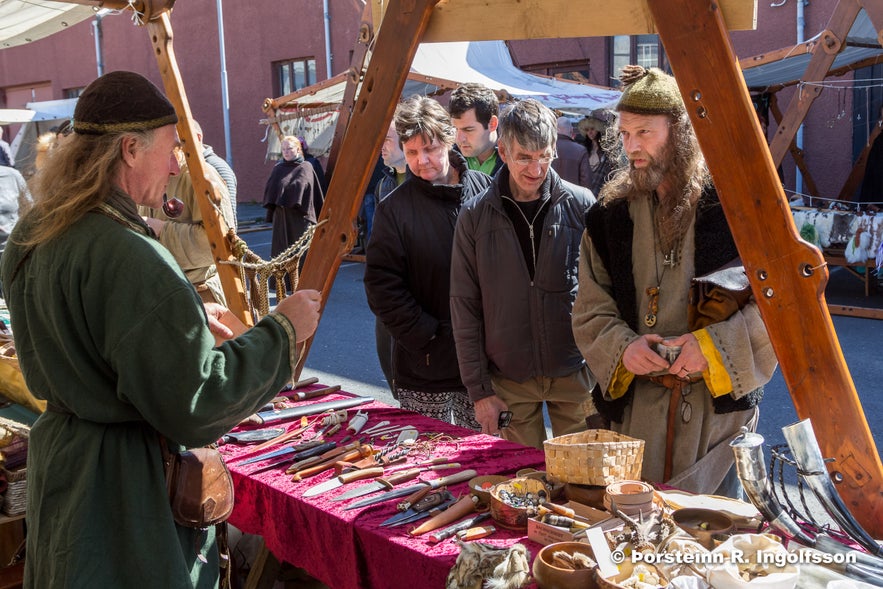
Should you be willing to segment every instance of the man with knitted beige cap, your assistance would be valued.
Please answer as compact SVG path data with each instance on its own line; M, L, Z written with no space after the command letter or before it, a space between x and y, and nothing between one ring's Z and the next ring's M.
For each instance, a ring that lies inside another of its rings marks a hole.
M574 337L599 383L593 394L596 407L615 431L644 440L643 477L695 492L742 496L729 442L743 426L755 428L762 391L777 365L763 322L753 300L725 319L700 327L688 324L688 296L691 280L731 263L739 256L674 78L657 69L628 66L622 71L623 92L617 107L621 155L622 164L602 190L599 202L588 211L580 255L579 288L573 314Z

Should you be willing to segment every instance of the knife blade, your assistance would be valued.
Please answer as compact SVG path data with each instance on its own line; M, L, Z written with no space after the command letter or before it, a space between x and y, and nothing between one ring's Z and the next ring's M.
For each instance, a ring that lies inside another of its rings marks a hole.
M391 490L377 496L364 499L356 502L344 508L344 510L350 510L372 505L412 494L414 491L428 487L433 489L466 481L477 476L477 471L470 469L455 474L430 481L424 481L417 484L406 487Z
M373 467L347 472L323 482L312 486L302 496L308 498L327 492L354 481L377 477L383 474L383 467Z
M277 450L257 455L247 459L241 462L240 466L242 466L280 456L291 454L295 454L321 445L325 442L321 440L312 440L307 442L284 447Z
M461 467L460 463L449 463L445 464L440 464L424 467L416 467L392 473L388 476L382 477L373 482L353 488L330 499L334 502L343 501L360 497L380 491L392 489L395 485L412 480L417 477L420 473L428 471L436 471Z
M265 429L248 431L231 433L226 434L219 439L219 445L230 443L243 444L249 444L267 441L283 434L285 430L282 428L267 428Z
M300 417L318 414L322 413L326 411L349 408L373 402L375 400L371 397L354 397L352 398L323 402L273 411L261 412L252 415L241 421L239 425L267 425L295 419Z

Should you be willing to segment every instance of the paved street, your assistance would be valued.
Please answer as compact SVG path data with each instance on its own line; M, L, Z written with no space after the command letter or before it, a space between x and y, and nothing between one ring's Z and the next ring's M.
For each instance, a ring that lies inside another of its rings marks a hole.
M376 358L374 339L374 318L367 305L362 282L364 264L343 262L336 279L302 376L316 376L325 384L341 384L344 389L360 395L369 395L387 403L394 404ZM835 317L833 322L878 448L883 447L883 370L879 355L883 344L883 321L848 317ZM759 430L769 445L784 444L781 428L797 421L796 412L781 375L778 371L768 386L761 407ZM864 299L862 283L841 268L833 268L827 294L830 303L883 307L883 294ZM270 230L244 234L252 249L266 259L269 255ZM260 217L261 212L251 213L253 207L240 207L240 219Z

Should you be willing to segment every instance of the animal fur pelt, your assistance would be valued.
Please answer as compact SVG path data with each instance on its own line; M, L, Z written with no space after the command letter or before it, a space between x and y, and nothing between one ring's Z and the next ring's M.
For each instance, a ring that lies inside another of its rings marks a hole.
M530 579L529 565L530 553L522 544L516 544L509 548L499 548L479 542L462 542L455 538L460 547L460 553L447 578L446 589L504 589L517 589L526 585Z

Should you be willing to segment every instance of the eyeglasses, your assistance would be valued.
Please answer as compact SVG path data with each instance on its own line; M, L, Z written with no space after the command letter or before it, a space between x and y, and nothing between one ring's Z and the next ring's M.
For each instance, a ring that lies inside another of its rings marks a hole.
M530 159L526 158L514 160L514 163L521 167L526 167L533 164L538 164L541 166L549 165L551 162L557 158L557 152L551 156L542 157L537 159Z

